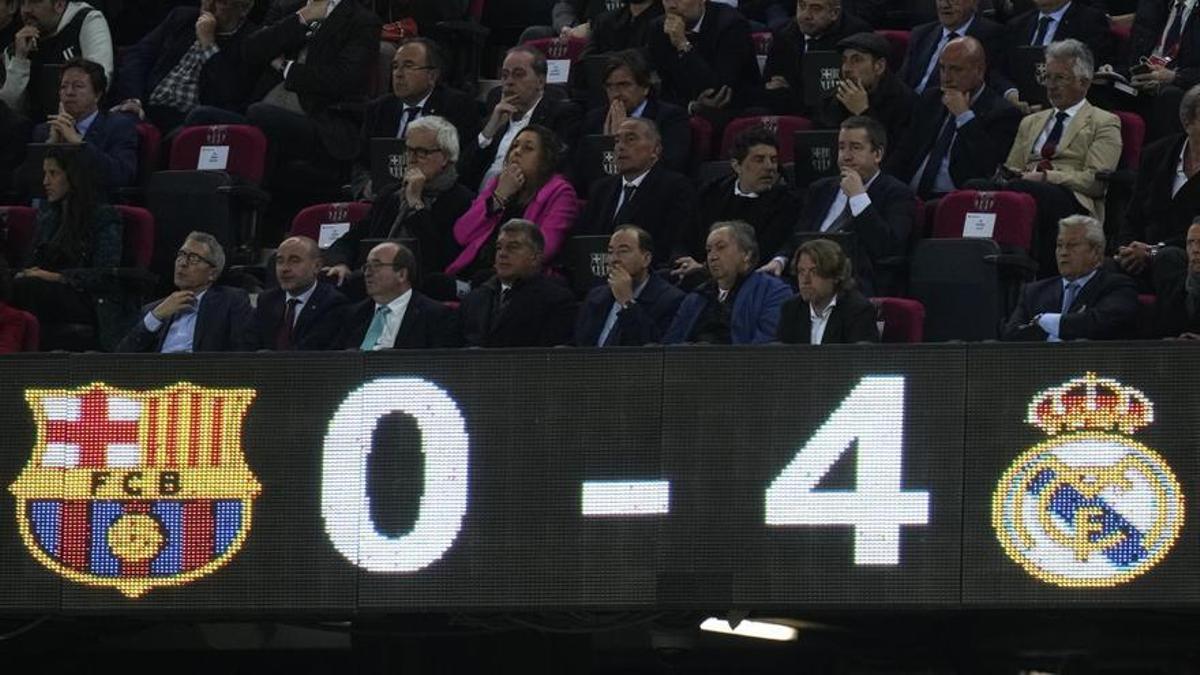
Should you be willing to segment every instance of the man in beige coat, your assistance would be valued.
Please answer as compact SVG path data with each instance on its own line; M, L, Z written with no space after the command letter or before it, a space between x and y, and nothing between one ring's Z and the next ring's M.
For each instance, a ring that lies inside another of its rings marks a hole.
M1025 117L1021 123L1005 164L1006 169L1019 177L1007 184L1006 189L1029 193L1037 200L1038 220L1034 253L1043 267L1043 273L1053 273L1055 235L1059 220L1073 214L1088 214L1103 222L1106 185L1097 179L1096 172L1115 169L1121 154L1121 127L1119 118L1111 113L1092 106L1085 98L1093 78L1094 62L1091 52L1082 42L1072 39L1052 43L1045 50L1045 86L1050 104L1047 109Z

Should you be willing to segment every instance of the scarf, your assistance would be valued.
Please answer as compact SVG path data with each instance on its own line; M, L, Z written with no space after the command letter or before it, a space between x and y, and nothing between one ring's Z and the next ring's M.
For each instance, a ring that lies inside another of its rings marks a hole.
M432 206L436 199L453 187L458 182L458 175L456 167L452 164L448 164L442 173L425 183L422 190L422 200L427 208ZM405 189L402 185L394 193L399 202L397 215L388 234L388 239L401 238L411 238L412 236L404 225L404 221L414 212L405 197Z

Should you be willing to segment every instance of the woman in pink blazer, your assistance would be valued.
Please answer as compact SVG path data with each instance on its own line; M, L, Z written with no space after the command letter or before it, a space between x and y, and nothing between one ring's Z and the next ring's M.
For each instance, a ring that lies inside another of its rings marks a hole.
M513 218L523 218L537 223L545 239L544 262L550 264L565 241L578 213L577 195L570 183L556 171L563 153L562 144L551 129L531 123L516 135L505 158L505 167L499 175L488 182L467 211L455 223L453 231L457 243L464 249L444 270L447 275L477 285L491 276L499 226Z

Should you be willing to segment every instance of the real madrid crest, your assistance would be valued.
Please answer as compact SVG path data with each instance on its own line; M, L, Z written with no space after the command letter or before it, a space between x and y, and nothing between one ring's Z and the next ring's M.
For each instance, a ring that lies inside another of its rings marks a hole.
M246 463L241 444L242 420L256 392L246 389L207 389L185 382L154 391L129 391L95 383L73 390L30 390L25 393L38 429L31 459L9 489L16 498L19 530L28 550L39 562L65 578L90 586L112 587L129 597L137 597L154 587L184 584L211 573L237 555L250 529L253 500L262 489Z
M992 520L997 536L1007 555L1040 581L1071 588L1111 587L1126 582L1150 570L1167 555L1179 535L1184 519L1184 499L1175 475L1160 454L1131 438L1135 431L1153 422L1153 404L1143 393L1113 380L1090 373L1037 394L1030 403L1026 420L1051 436L1019 456L1002 476L993 496Z

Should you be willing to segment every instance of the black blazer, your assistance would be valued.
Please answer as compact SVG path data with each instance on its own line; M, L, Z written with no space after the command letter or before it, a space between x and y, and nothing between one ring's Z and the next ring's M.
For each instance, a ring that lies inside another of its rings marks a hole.
M654 239L654 266L664 266L679 255L686 253L696 216L696 194L691 182L683 175L656 164L646 176L638 190L634 192L627 211L630 222L648 231ZM622 191L622 176L609 176L595 182L590 190L587 204L576 225L575 233L582 235L606 235L613 231L616 206Z
M909 45L905 60L898 73L905 83L915 90L923 77L931 61L935 57L943 28L940 22L935 21L915 27L911 32ZM1014 86L1004 72L1004 62L1005 30L1003 26L977 14L966 34L979 40L984 47L989 66L988 84L998 91L1003 92Z
M746 222L753 227L760 252L775 251L787 245L795 230L796 216L801 210L802 196L781 178L771 189L759 194L758 198L750 199L736 196L734 191L737 175L729 175L713 179L700 189L698 197L699 206L697 223L689 238L687 253L697 261L704 261L707 235L710 227L717 222L739 220Z
M1141 57L1149 56L1157 46L1166 28L1171 9L1174 3L1172 0L1142 0L1138 2L1131 33L1128 65L1136 64ZM1172 85L1185 90L1200 82L1200 22L1197 18L1197 12L1193 10L1183 28L1180 38L1179 49L1172 66L1176 72L1176 78Z
M161 81L174 69L196 40L195 27L200 11L198 7L177 7L170 12L163 21L122 54L115 90L118 99L138 98L147 106L151 94ZM201 66L198 87L198 103L237 112L244 111L247 106L250 88L258 74L242 62L242 45L246 37L257 29L257 25L247 19L234 33L227 35L218 34L216 43L220 51Z
M879 342L880 338L876 322L875 306L857 290L846 290L838 293L836 303L828 319L820 344L832 344L866 342ZM791 298L783 304L780 316L778 334L779 341L790 344L810 344L812 323L809 303L798 295Z
M347 299L329 284L319 283L307 302L303 304L294 326L291 350L296 351L306 351L325 350L331 348L334 338L342 329ZM258 349L276 350L276 338L284 319L286 311L286 292L279 287L259 294L254 313L254 333Z
M863 113L883 125L890 143L895 143L904 137L904 133L914 119L913 112L917 97L913 90L890 70L885 72L875 88L868 96L868 109ZM822 126L837 129L841 123L852 115L835 96L828 96L823 99L819 120Z
M135 117L125 114L110 114L101 110L84 136L84 151L93 167L103 179L103 188L108 191L133 184L137 176L138 162L138 139ZM48 123L42 122L35 127L32 136L34 142L45 142L49 136ZM40 174L42 169L39 165L36 169Z
M546 87L542 99L534 109L530 119L531 123L547 127L554 131L560 141L569 148L573 145L577 138L582 116L580 107L568 99L561 89L554 87ZM473 144L472 158L467 171L462 172L461 182L475 190L478 187L484 175L495 159L502 139L508 128L507 124L499 128L487 147L479 148L477 137L466 139L460 138L460 145ZM489 114L500 100L501 88L496 86L489 94L486 108Z
M471 155L478 146L476 139L481 127L479 104L468 95L439 84L434 88L422 109L421 117L435 115L444 118L452 124L458 132L460 155L457 165L461 168L469 165ZM370 139L378 137L396 137L404 107L403 102L393 94L387 94L368 103L364 115L360 161L369 165Z
M761 91L762 104L776 114L803 114L808 112L805 102L802 64L804 51L804 36L794 20L774 32L763 73L764 83L777 75L788 81L788 88ZM858 33L872 31L872 27L853 14L842 11L840 18L826 33L815 38L811 45L813 51L836 51L836 43L845 37Z
M732 92L728 110L739 110L751 104L761 81L748 22L735 8L707 0L701 30L691 39L693 50L680 55L663 31L665 16L656 20L650 29L649 52L651 61L662 80L662 99L684 107L706 90L729 86Z
M876 263L886 258L905 255L915 216L915 197L907 184L881 172L867 190L872 204L839 231L855 233L855 243L852 259L855 274L864 292L872 295L891 291L898 282L890 272L876 269ZM797 232L815 232L819 230L840 189L840 175L822 179L811 184L797 227ZM778 254L790 262L797 246L793 241Z
M517 282L512 289L512 296L506 309L502 313L497 306L502 284L494 277L471 291L462 301L460 311L464 341L467 347L546 347L571 344L577 303L570 290L557 281L542 275Z
M1089 6L1078 0L1073 0L1063 16L1060 23L1056 28L1053 40L1075 39L1086 43L1093 53L1096 65L1112 63L1115 52L1115 41L1110 31L1110 21L1104 11ZM1016 16L1006 24L1006 45L1005 58L1009 56L1011 50L1017 47L1031 45L1036 35L1039 23L1040 11L1033 9ZM1010 67L1006 61L1004 66L1007 73Z
M193 352L228 352L253 350L255 343L252 312L246 293L240 289L223 286L211 286L200 301L193 337ZM159 352L174 318L166 320L156 332L147 331L143 322L144 316L162 302L161 298L144 306L138 320L117 346L116 352Z
M660 343L671 323L685 295L681 290L651 272L644 289L632 304L619 312L610 337L616 346L638 346ZM607 284L591 289L579 311L575 326L575 343L582 347L595 347L614 302L613 294Z
M370 73L378 61L381 22L374 13L354 1L341 2L309 37L310 27L302 24L296 13L307 0L293 0L272 5L263 26L248 36L243 43L244 66L262 74L253 90L251 101L259 101L281 80L282 75L268 65L273 59L282 55L293 62L287 74L286 88L297 94L301 107L316 124L318 134L327 152L335 159L346 161L354 159L359 153L359 125L350 112L334 108L335 104L362 99L366 93ZM308 49L304 64L294 61L304 46Z
M454 310L414 290L400 325L392 349L452 348L461 346L462 342L456 314ZM334 342L335 347L346 349L359 349L373 318L376 306L375 301L369 298L349 307L345 315L344 328Z
M1160 139L1144 148L1126 217L1117 239L1118 245L1125 245L1133 241L1155 244L1162 242L1182 248L1186 248L1186 233L1196 215L1200 213L1200 177L1195 177L1183 185L1177 194L1171 195L1181 150L1186 139L1185 133Z
M590 20L591 32L588 53L601 54L633 48L645 50L655 20L663 15L664 11L661 2L656 2L637 17L633 17L626 3L622 3L617 9L603 12Z
M985 85L971 107L975 118L957 130L957 134L949 152L949 172L955 186L961 188L970 180L978 178L990 178L1008 155L1022 117L1020 111L989 86ZM885 166L888 173L909 185L931 152L949 112L942 102L941 88L929 88L921 95L912 114L913 123L887 156Z
M1068 312L1062 316L1060 324L1060 338L1064 340L1083 339L1100 340L1132 337L1138 312L1137 292L1133 281L1123 274L1113 273L1101 269L1078 293ZM1039 314L1060 312L1063 299L1062 277L1057 276L1024 285L1018 305L1009 319L1002 336L1004 340L1044 341L1048 335L1032 320Z
M643 118L655 121L662 139L663 153L659 161L669 169L682 172L687 169L690 154L691 134L688 115L685 109L679 106L648 98ZM593 108L587 112L581 131L582 135L602 135L604 123L608 112L608 105Z

